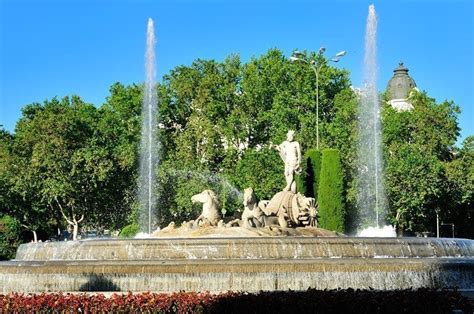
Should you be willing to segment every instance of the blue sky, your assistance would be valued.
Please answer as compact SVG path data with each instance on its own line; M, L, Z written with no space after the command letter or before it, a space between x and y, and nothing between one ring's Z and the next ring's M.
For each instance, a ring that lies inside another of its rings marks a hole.
M474 49L473 30L474 0L432 0L364 1L360 0L306 1L230 1L206 0L202 1L180 0L171 1L119 0L0 0L0 124L12 132L24 105L58 96L78 94L86 101L99 106L105 101L110 85L117 81L127 84L143 82L144 78L144 57L147 18L154 18L157 38L157 75L159 79L177 65L188 65L196 58L222 60L230 54L239 54L244 62L265 53L269 48L279 48L289 56L294 49L316 50L324 45L327 57L341 50L347 50L347 55L337 66L349 69L354 87L362 85L362 74L365 24L369 5L374 2L378 17L378 40L379 89L384 90L398 62L403 60L420 89L425 90L439 101L446 99L453 100L463 109L460 117L461 139L474 134Z

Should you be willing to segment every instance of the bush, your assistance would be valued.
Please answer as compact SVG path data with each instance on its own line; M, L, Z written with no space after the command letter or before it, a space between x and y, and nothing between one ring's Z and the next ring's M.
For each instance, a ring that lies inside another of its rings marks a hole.
M17 220L10 216L6 215L0 217L0 260L8 260L14 258L16 250L20 243L21 228L20 224Z
M133 237L139 232L140 228L138 224L134 223L124 227L120 232L119 235L119 237L124 238L129 238Z
M297 191L303 194L308 197L314 197L317 202L318 196L318 185L320 177L321 155L319 151L315 149L310 149L305 155L302 161L301 167L302 169L302 173L296 176Z
M12 293L5 295L0 294L0 313L31 313L35 312L50 313L129 313L274 313L385 313L452 313L456 310L465 313L472 313L472 307L468 299L460 295L459 291L426 289L385 291L348 289L344 290L322 290L309 289L305 291L281 291L252 293L242 292L229 292L218 294L190 292L166 293L134 293L112 294L109 298L100 293L88 294L51 293L33 294Z
M438 291L429 289L384 291L347 289L343 290L322 290L309 289L305 291L282 291L251 293L228 293L220 296L206 308L206 313L329 313L382 313L386 314L393 313L453 313L455 309L467 313L472 313L472 308L467 298L463 297L456 291Z
M320 227L330 230L340 232L344 232L345 221L343 185L343 174L339 151L334 149L327 149L322 151L322 155L320 181L318 192L319 216L319 223Z

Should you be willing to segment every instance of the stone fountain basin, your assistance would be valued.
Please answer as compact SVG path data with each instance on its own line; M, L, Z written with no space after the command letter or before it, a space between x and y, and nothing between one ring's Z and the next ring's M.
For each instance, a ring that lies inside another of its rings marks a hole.
M405 258L474 257L474 241L465 239L429 238L370 238L348 237L250 237L204 238L162 238L140 239L102 239L75 241L22 244L17 251L16 261L93 260L165 260L182 259L186 260L201 259L277 259L350 258Z
M0 286L3 293L10 291L40 292L47 291L206 291L218 292L231 290L242 291L304 290L309 288L326 289L346 288L363 289L371 288L384 290L429 287L433 288L456 287L463 289L474 289L474 241L463 239L409 238L353 238L349 237L331 238L299 237L254 237L234 238L180 238L87 240L66 242L32 243L21 245L15 260L0 263Z

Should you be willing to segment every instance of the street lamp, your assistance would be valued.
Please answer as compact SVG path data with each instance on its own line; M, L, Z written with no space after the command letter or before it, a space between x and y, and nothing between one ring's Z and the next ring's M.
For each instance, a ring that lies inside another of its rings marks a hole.
M316 77L316 112L317 118L316 116L317 122L317 142L316 149L319 150L319 73L323 65L324 64L318 64L317 60L319 60L323 55L325 51L325 47L321 47L318 52L318 55L316 60L310 59L303 53L299 51L294 51L292 55L289 59L293 62L297 61L301 61L306 63L310 65L314 72ZM328 60L335 63L339 62L342 57L346 55L346 51L340 51Z

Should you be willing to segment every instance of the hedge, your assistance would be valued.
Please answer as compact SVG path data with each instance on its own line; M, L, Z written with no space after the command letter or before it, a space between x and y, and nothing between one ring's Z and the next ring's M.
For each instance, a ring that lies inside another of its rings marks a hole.
M318 191L319 219L318 218L319 226L322 228L343 233L345 224L344 194L343 187L343 171L339 151L334 149L324 149L322 153L320 181Z

